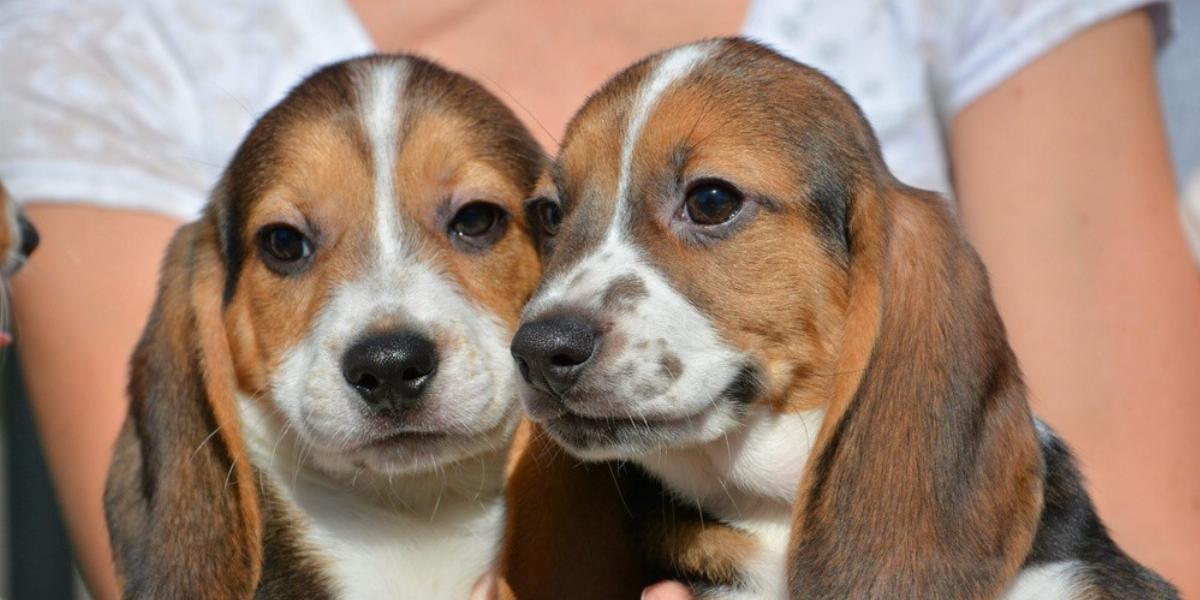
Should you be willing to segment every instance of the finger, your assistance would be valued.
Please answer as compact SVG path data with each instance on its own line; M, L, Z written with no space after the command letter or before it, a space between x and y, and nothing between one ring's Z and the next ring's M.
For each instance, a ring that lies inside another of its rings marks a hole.
M690 592L689 588L680 583L672 581L666 581L647 587L643 592L641 596L642 600L692 600L692 596Z

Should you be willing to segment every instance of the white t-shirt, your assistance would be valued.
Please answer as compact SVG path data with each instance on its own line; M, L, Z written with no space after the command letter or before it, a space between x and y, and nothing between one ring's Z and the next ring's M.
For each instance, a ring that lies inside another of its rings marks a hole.
M86 202L108 207L147 210L187 220L195 217L222 170L253 121L318 65L371 51L371 40L345 0L8 0L0 5L0 175L15 198L54 202ZM854 96L877 131L889 166L906 183L950 194L944 126L956 112L1062 41L1106 18L1142 6L1150 6L1160 42L1166 39L1169 7L1163 0L754 0L742 32L829 74Z

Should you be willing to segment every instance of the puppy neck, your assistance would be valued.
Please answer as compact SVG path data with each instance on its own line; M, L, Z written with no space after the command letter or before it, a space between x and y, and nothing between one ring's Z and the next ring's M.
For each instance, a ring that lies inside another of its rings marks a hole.
M645 468L662 480L681 502L694 505L719 518L730 521L778 517L787 518L804 473L809 454L820 430L825 414L823 407L781 414L768 406L755 406L747 414L741 427L714 441L691 448L667 450L649 455L639 461Z

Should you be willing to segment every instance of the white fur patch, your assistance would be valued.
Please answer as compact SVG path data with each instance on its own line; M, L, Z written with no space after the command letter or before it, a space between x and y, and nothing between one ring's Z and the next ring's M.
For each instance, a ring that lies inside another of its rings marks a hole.
M760 545L760 550L743 565L747 582L744 598L786 598L786 559L792 521L792 506L810 454L825 415L823 408L779 415L766 407L756 407L746 419L745 424L718 440L695 448L665 451L651 455L640 462L673 490L684 503L692 502L729 524L753 535ZM732 598L744 597L736 593Z
M239 397L243 433L251 460L290 507L303 543L321 563L342 598L465 598L474 582L491 568L502 534L504 518L502 490L503 455L468 460L422 474L394 478L370 473L331 478L312 469L302 440L275 415L264 410L258 401Z
M271 394L278 407L312 447L314 458L325 470L342 471L353 469L356 461L364 461L369 468L396 473L435 469L441 460L455 460L483 451L499 451L516 423L515 395L507 329L493 314L472 302L449 279L415 260L400 260L382 272L372 268L364 278L338 286L319 313L309 333L290 351L271 377ZM345 381L341 366L342 355L374 324L385 321L396 321L449 343L439 349L438 373L426 391L419 409L404 423L405 431L455 434L455 438L437 449L437 454L403 455L374 450L354 451L356 445L380 435L367 420L357 392Z
M1079 582L1081 565L1076 561L1061 561L1022 570L1008 590L1002 596L1003 600L1068 600L1081 597Z
M363 100L360 107L361 119L370 142L373 163L375 220L378 248L377 259L381 265L397 259L400 237L400 223L395 186L396 150L399 126L403 118L398 96L408 76L408 62L394 62L367 65L368 71L359 84Z
M629 180L631 176L633 157L646 122L664 91L677 81L682 79L708 58L717 46L717 42L701 42L673 50L662 57L649 78L642 83L628 123L622 148L621 163L618 185L616 212L609 228L609 236L619 235L627 220Z
M576 388L597 387L586 401L575 404L565 400L573 412L595 418L626 419L634 423L670 420L684 421L678 433L661 441L667 443L712 441L737 421L730 403L717 401L717 397L738 374L742 364L741 353L724 342L707 317L671 287L662 274L646 262L627 241L611 240L550 285L525 309L528 315L548 307L562 305L599 311L604 293L619 277L632 276L644 283L646 295L611 317L611 328L606 335L611 339L622 338L621 348L601 352L602 356L591 365ZM603 448L584 453L588 459L634 458L644 453L645 447ZM591 382L604 382L595 387Z

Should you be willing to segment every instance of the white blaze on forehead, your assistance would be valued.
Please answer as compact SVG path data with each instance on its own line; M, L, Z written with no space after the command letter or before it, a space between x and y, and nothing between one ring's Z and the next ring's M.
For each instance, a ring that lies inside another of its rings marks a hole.
M718 42L702 42L673 50L663 56L649 77L641 84L627 124L622 150L615 211L608 233L610 238L619 235L628 217L629 189L633 156L646 122L664 91L674 83L684 78L713 53Z
M551 278L525 307L524 314L529 317L558 302L587 297L602 289L616 276L629 273L632 266L654 278L656 271L644 263L639 249L621 237L629 219L629 194L633 157L642 133L651 114L666 90L687 76L712 55L719 46L720 41L705 41L671 50L663 55L646 78L641 82L633 99L622 143L614 213L601 244L582 260ZM588 277L578 277L582 273L591 273ZM573 280L582 285L567 284ZM620 260L612 260L619 255Z
M399 250L400 218L398 211L395 184L395 173L399 127L402 120L401 106L399 102L400 92L408 77L409 67L407 62L392 61L384 63L369 63L359 82L361 120L368 139L373 164L375 220L380 262L386 263L395 259Z

